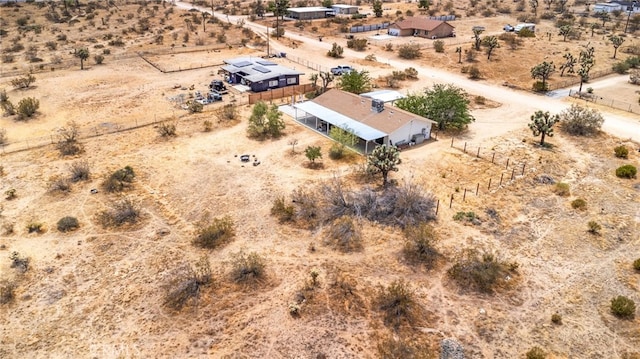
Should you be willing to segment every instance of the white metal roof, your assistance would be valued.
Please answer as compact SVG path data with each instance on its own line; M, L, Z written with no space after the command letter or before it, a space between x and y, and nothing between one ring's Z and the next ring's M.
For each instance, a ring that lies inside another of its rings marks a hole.
M298 103L293 105L294 107L331 124L353 133L364 140L369 141L385 137L387 134L341 114L311 101L305 101L307 102Z
M368 98L380 100L386 103L388 102L392 102L399 99L407 97L401 93L397 91L391 90L377 90L379 91L374 91L360 94L360 96Z
M339 4L335 4L330 7L334 8L338 8L347 9L353 8L357 8L359 7L355 5Z
M292 12L300 13L311 12L317 12L324 11L329 12L333 10L331 8L319 7L295 7L293 8L288 8L287 11Z
M227 65L222 66L222 69L231 73L243 72L242 77L250 81L255 82L276 78L277 78L283 75L302 75L305 73L285 67L259 57L241 57L239 58L223 60Z

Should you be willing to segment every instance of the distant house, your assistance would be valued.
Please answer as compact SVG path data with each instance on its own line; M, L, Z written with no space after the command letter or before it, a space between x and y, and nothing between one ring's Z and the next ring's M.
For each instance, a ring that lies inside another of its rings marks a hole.
M327 14L333 14L333 8L317 7L297 7L295 8L287 8L288 15L286 15L290 18L298 20L309 20L325 18L327 17Z
M449 37L455 36L454 26L444 21L436 20L432 20L425 17L409 17L409 18L399 21L390 25L388 29L388 34L394 36L417 36L431 39Z
M426 139L430 138L432 125L437 123L428 119L394 107L387 107L384 102L380 100L367 98L336 89L332 89L312 100L294 104L295 117L298 121L323 133L328 135L332 127L339 127L354 134L359 138L359 142L356 146L362 153L368 153L379 144L402 146L420 143Z
M357 14L358 12L358 6L353 5L339 4L335 4L330 7L333 9L333 13L336 15L348 15Z
M374 100L378 100L387 103L391 103L392 106L396 100L401 99L407 97L400 92L393 90L377 90L375 91L360 94L360 96Z
M227 60L223 60L225 64L222 69L228 82L232 84L240 84L248 86L254 92L261 92L270 89L283 87L299 84L299 78L303 73L277 64L268 60L257 57L244 57Z
M593 8L594 13L604 12L609 13L610 13L617 10L623 11L623 6L617 3L596 3Z
M620 6L620 10L625 13L640 13L640 1L613 1L609 4L616 4Z

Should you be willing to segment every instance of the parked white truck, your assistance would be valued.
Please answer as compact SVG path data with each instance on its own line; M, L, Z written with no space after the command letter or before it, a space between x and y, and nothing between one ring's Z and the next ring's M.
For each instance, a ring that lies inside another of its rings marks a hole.
M531 23L519 23L521 24L517 24L514 28L514 32L517 33L521 31L523 29L527 29L533 32L535 32L535 24Z

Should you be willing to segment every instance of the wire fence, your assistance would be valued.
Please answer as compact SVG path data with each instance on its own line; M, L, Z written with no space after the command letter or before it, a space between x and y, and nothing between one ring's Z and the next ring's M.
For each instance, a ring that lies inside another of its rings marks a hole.
M329 72L330 68L318 64L303 58L297 56L293 56L286 54L286 58L291 61L306 67L315 71L322 72Z
M586 101L606 106L613 108L623 110L632 113L640 113L640 103L631 103L614 99L598 96L597 95L573 90L569 90L569 96L582 99Z
M549 91L564 88L575 85L580 83L580 76L576 77L572 77L565 80L559 82L549 83L548 87ZM593 79L609 75L615 72L611 69L606 69L604 70L596 71L589 74L589 79Z

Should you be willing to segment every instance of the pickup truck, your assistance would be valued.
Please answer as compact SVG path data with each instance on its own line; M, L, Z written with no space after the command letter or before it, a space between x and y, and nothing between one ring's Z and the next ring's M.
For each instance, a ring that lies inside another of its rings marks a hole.
M334 75L339 76L354 71L354 70L351 66L343 65L339 65L341 66L334 67L330 69L331 73Z

